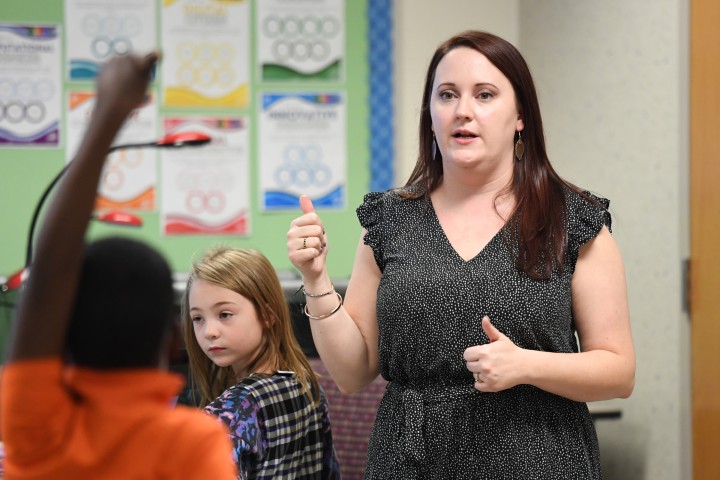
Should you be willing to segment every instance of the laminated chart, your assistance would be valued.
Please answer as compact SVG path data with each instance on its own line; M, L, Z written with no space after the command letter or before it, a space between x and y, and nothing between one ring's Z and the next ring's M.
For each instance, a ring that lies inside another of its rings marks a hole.
M34 146L58 147L60 143L61 98L60 47L58 26L16 25L0 24L0 146Z
M92 80L96 77L103 63L113 56L124 56L131 52L144 54L157 49L156 32L156 5L154 0L124 0L120 2L113 0L65 0L66 52L68 78L73 81Z
M161 214L162 232L167 235L186 235L193 234L216 235L248 235L250 222L248 140L247 120L243 118L176 117L164 119L165 134L189 131L204 133L212 138L211 144L196 149L192 148L162 151L162 191Z
M259 159L261 205L263 210L297 210L299 195L308 194L317 208L341 209L346 207L347 167L346 128L346 97L340 93L264 93L261 98Z
M115 151L108 156L99 185L95 208L99 210L117 209L124 210L154 211L156 207L157 149L128 148ZM140 106L132 112L114 141L113 145L144 143L157 140L157 121L155 97L149 94ZM67 162L73 158L93 111L95 103L95 92L71 92L68 96L67 131Z
M164 0L162 10L162 47L165 54L162 62L163 104L172 107L198 107L243 108L248 105L249 73L249 8L247 0Z
M264 0L257 3L256 25L258 70L261 82L315 81L340 81L344 78L343 69L345 42L344 0Z

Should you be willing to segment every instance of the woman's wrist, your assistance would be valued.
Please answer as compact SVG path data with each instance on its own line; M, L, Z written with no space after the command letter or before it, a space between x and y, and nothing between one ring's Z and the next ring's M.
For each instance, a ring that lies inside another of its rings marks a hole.
M303 284L300 289L306 297L315 298L323 297L336 293L334 285L331 286L329 290L321 292L312 293L308 291L307 290Z
M334 289L333 283L327 274L324 273L315 278L308 278L307 276L303 276L303 285L302 289L303 293L310 297L319 297L328 292L332 293Z
M314 320L321 320L332 316L336 313L342 308L343 304L343 297L337 292L333 290L334 296L337 297L338 302L337 306L327 313L320 314L314 315L309 311L307 303L303 309L305 314L309 319Z

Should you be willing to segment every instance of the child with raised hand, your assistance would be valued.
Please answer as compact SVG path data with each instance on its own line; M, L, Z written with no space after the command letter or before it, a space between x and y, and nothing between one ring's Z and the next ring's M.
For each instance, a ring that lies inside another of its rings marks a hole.
M183 334L188 353L191 375L206 411L216 416L229 427L239 478L271 479L275 478L312 479L334 479L340 476L333 445L326 399L311 368L294 335L289 310L276 272L266 257L257 251L248 249L216 248L192 266L182 306Z
M177 329L171 272L163 257L148 245L128 239L108 238L85 245L84 239L107 151L129 114L143 100L157 53L141 57L133 55L113 59L104 65L97 80L97 100L94 112L76 155L61 182L41 228L33 264L17 308L2 377L2 435L6 451L6 479L232 479L235 472L226 430L199 411L171 406L171 400L182 387L182 377L167 372L168 359Z

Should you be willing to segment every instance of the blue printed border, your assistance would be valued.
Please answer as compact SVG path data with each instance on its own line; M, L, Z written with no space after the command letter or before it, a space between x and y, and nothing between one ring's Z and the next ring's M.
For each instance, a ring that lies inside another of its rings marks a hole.
M371 157L370 166L371 172L370 191L384 191L394 186L394 136L393 61L393 4L392 0L369 0L367 16L368 20L369 64L370 149Z

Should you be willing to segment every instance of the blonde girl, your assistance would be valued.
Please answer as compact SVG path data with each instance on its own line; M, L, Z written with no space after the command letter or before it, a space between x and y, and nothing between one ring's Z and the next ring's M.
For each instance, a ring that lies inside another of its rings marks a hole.
M272 478L279 477L305 479L339 478L339 470L333 447L327 402L316 377L294 335L289 310L276 271L264 255L256 250L220 247L211 251L192 266L182 304L183 334L189 359L192 382L206 411L218 417L229 428L240 478Z

